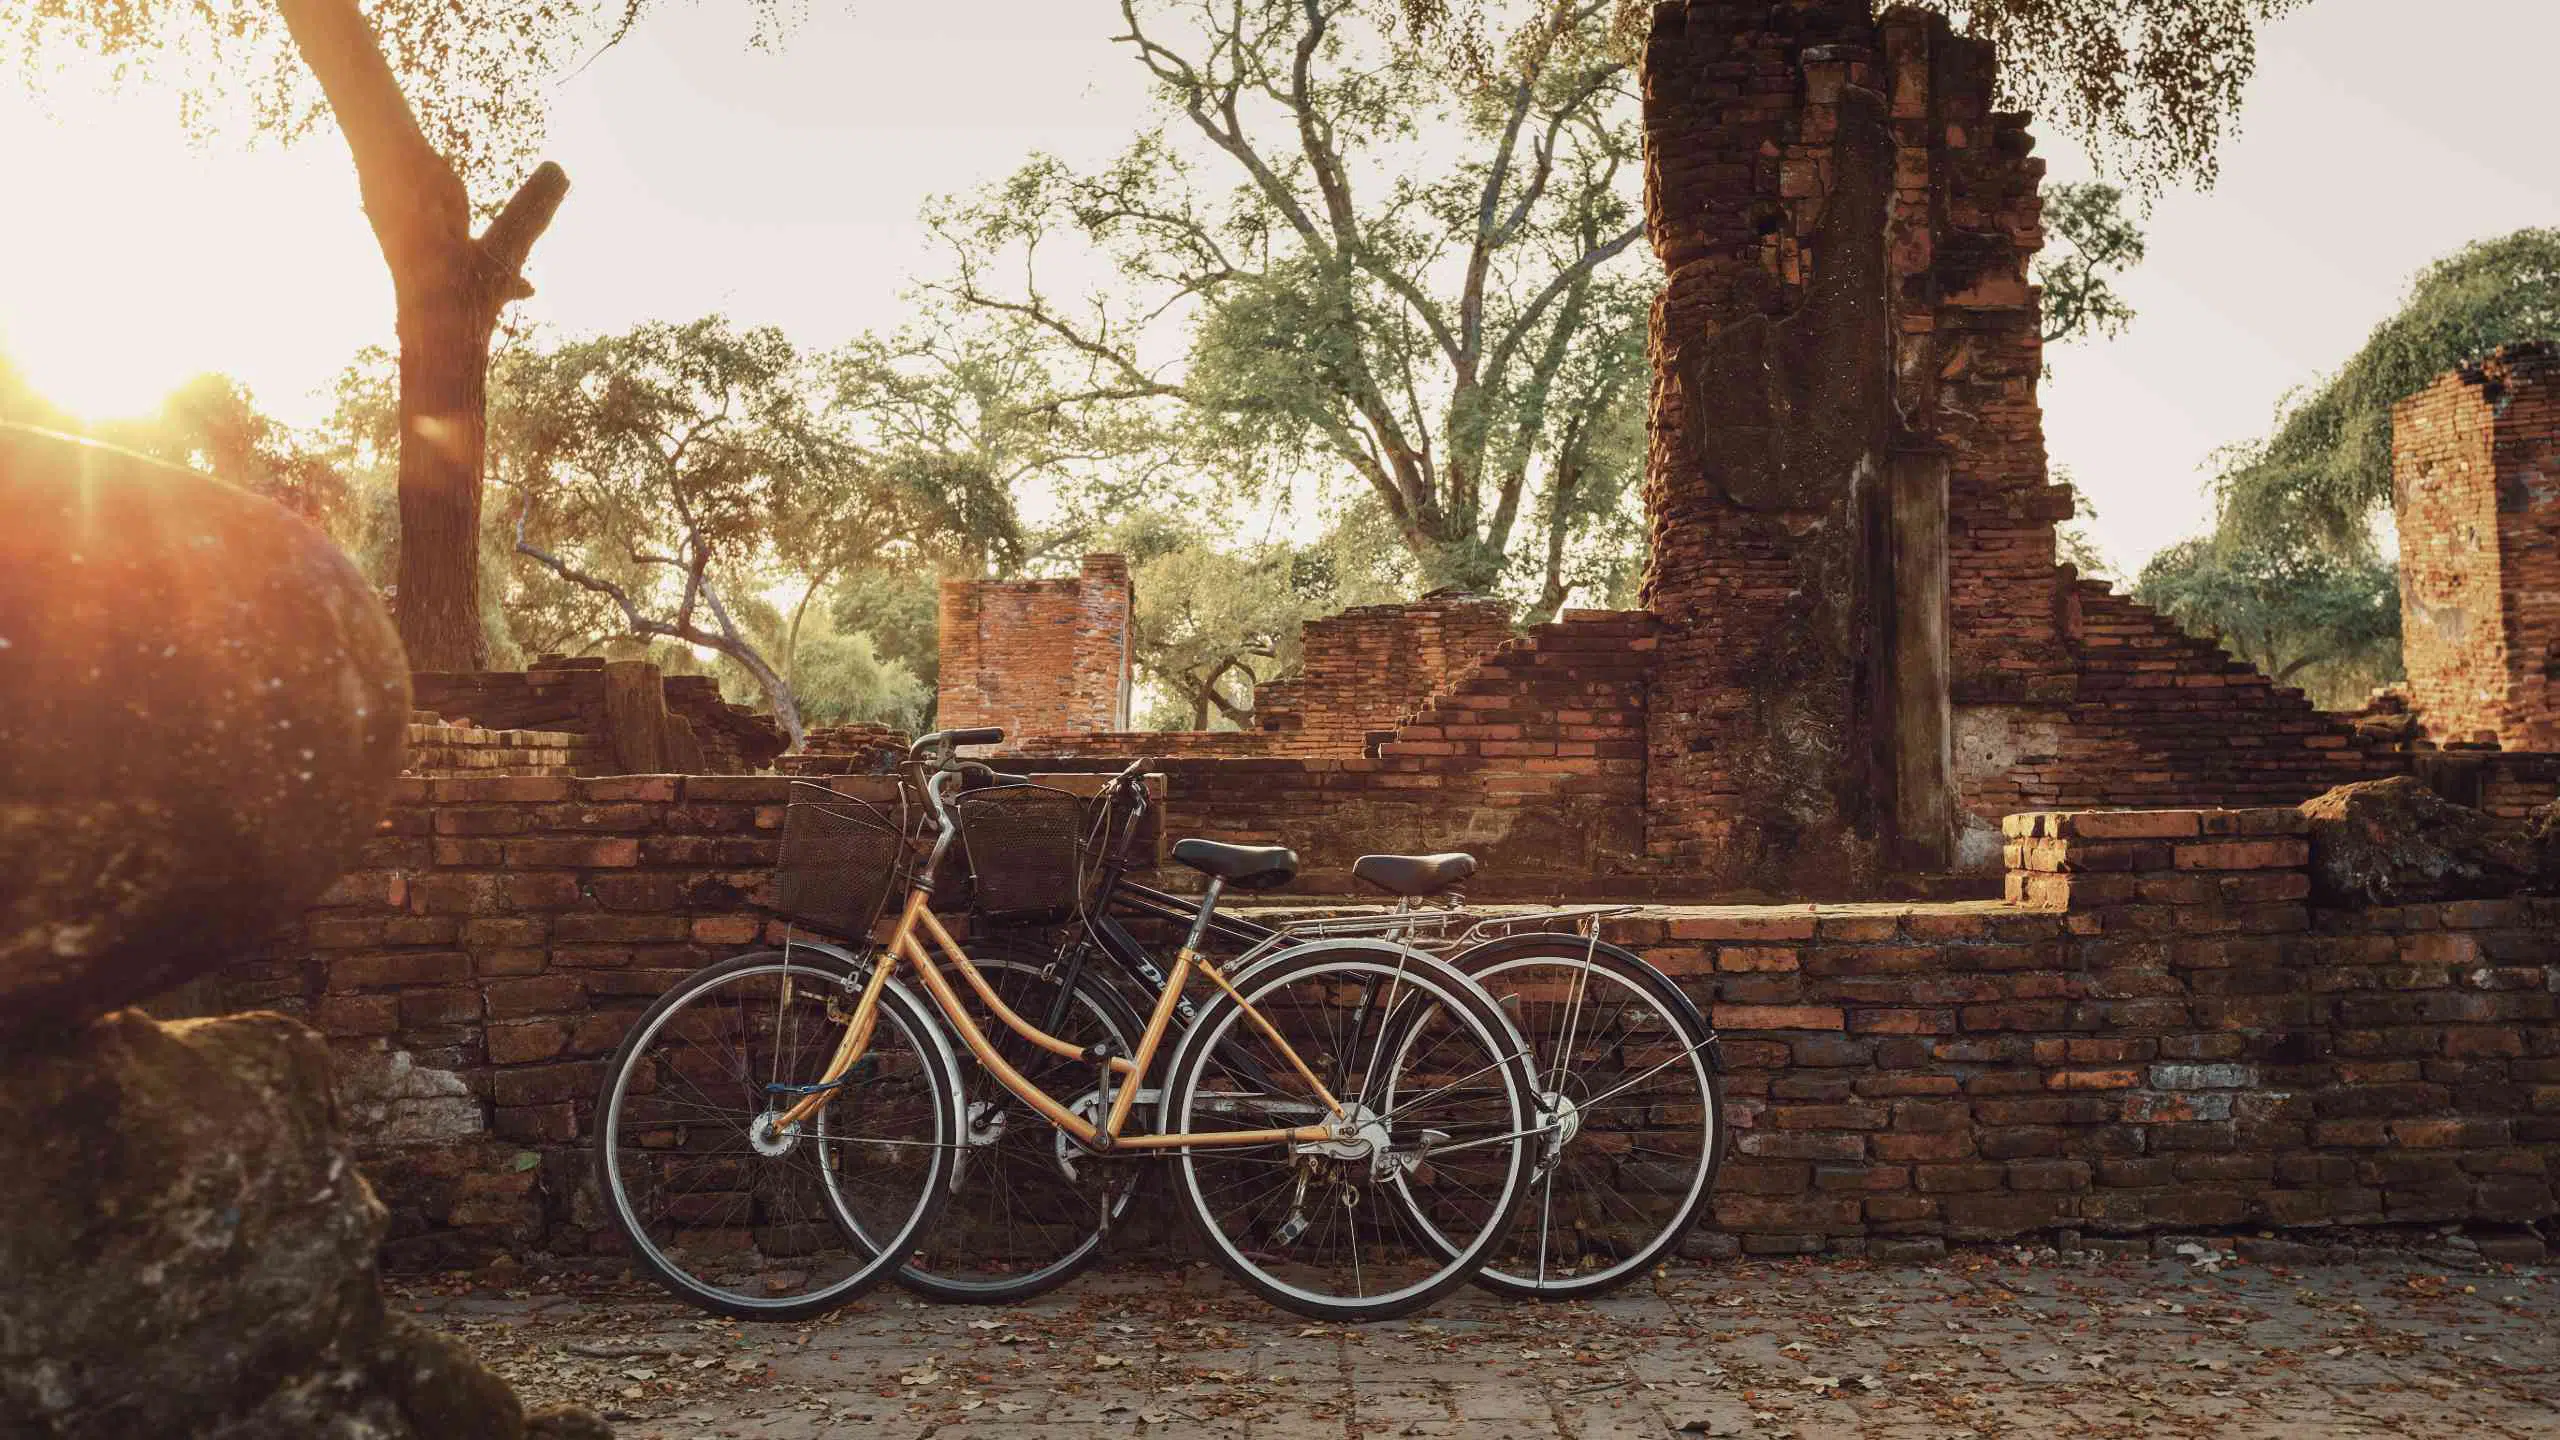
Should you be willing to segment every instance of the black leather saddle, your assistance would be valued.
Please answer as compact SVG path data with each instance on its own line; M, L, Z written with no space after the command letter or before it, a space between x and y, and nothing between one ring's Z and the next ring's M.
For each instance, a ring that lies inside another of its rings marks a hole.
M1171 859L1241 889L1267 889L1287 884L1297 874L1298 858L1289 848L1244 846L1191 838L1177 841L1171 849Z
M1368 855L1357 858L1352 869L1354 876L1392 894L1404 897L1418 897L1439 893L1469 878L1477 869L1477 860L1470 854L1456 852L1425 855Z

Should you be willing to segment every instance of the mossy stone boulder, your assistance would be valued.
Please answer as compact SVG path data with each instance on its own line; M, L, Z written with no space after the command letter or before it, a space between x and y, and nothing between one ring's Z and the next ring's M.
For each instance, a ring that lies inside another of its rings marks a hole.
M334 879L381 816L401 761L409 689L403 653L380 600L328 538L273 502L185 469L47 432L0 424L0 853L0 1050L66 1039L81 1022L211 970L309 903Z

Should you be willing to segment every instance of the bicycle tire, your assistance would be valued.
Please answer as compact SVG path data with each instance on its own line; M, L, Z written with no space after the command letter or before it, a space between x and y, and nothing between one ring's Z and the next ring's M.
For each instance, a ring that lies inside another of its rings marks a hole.
M951 1198L933 1230L924 1234L897 1275L902 1287L940 1303L997 1304L1019 1302L1050 1291L1088 1269L1101 1255L1109 1227L1101 1222L1101 1206L1107 1199L1115 1218L1125 1211L1140 1173L1129 1162L1089 1157L1086 1163L1119 1167L1127 1174L1118 1193L1093 1196L1094 1226L1060 1255L1029 1270L970 1273L942 1263L920 1263L917 1256L931 1254L936 1236L960 1229L982 1234L989 1223L1011 1227L1003 1171L989 1184L988 1169L1038 1163L1044 1151L1054 1156L1060 1135L1044 1118L1009 1093L985 1068L963 1061L964 1147ZM1023 941L977 939L970 943L971 958L1011 1007L1037 1024L1046 1016L1024 1005L1021 992L1039 985L1053 958ZM1073 1003L1090 1021L1076 1033L1057 1032L1060 1039L1092 1041L1096 1025L1130 1054L1144 1024L1109 980L1089 966L1077 971ZM1028 1077L1038 1080L1041 1070L1026 1065L1073 1066L1017 1040L1007 1028L994 1024L986 1033ZM1062 1201L1077 1187L1070 1183L1027 1198L1030 1205ZM979 1140L988 1129L990 1115L997 1130L992 1139ZM1001 976L1015 980L1011 995ZM955 976L955 988L971 993Z
M1530 1043L1541 1083L1541 1110L1553 1114L1559 1095L1576 1099L1576 1126L1539 1165L1510 1241L1496 1250L1475 1278L1478 1286L1507 1296L1545 1300L1588 1299L1607 1293L1646 1273L1674 1250L1709 1205L1728 1139L1711 1026L1676 983L1633 951L1571 934L1528 934L1491 940L1451 957L1451 963L1484 986ZM1563 1039L1521 1002L1541 966L1591 971L1584 992L1612 991L1618 1000L1585 998L1589 1030L1571 1043L1578 1052L1588 1045L1605 1064L1632 1051L1658 1055L1660 1084L1621 1079L1615 1096L1575 1058L1554 1053ZM1694 1121L1681 1125L1678 1114L1694 1106Z
M931 1009L894 981L884 988L871 1057L879 1084L840 1088L817 1113L816 1127L794 1136L758 1135L757 1123L783 1103L770 1083L808 1083L822 1070L840 1019L870 972L824 948L744 954L688 974L644 1011L606 1068L595 1113L593 1172L608 1214L641 1271L690 1304L735 1318L782 1321L810 1318L856 1298L886 1279L947 1201L961 1081L957 1062ZM884 1243L873 1243L853 1226L848 1175L889 1195ZM849 1096L901 1133L854 1138L837 1109ZM706 1005L702 1019L673 1024L690 1006L735 983L735 1046L729 1016ZM770 1060L758 1058L755 1028L767 1002L756 981L771 982ZM832 1279L809 1273L831 1230L844 1246L824 1254ZM651 1196L668 1200L664 1214L644 1214ZM699 1098L683 1101L669 1087L690 1084ZM715 1264L755 1288L706 1273ZM662 1035L674 1042L663 1057L653 1047ZM671 1175L697 1182L670 1191ZM769 1082L788 1068L795 1082ZM847 1159L857 1146L874 1152Z
M1389 984L1372 1039L1364 1011L1349 1036L1313 1034L1292 1043L1311 1067L1336 1072L1327 1087L1356 1111L1391 1093L1378 1064L1400 1000L1419 994L1444 1010L1466 1050L1445 1065L1478 1067L1386 1110L1367 1107L1391 1140L1400 1113L1406 1139L1442 1133L1411 1150L1411 1168L1382 1183L1373 1159L1321 1157L1287 1144L1179 1150L1173 1166L1177 1194L1215 1261L1241 1284L1280 1307L1320 1320L1375 1321L1413 1313L1467 1282L1502 1237L1524 1196L1536 1084L1519 1037L1482 989L1453 966L1417 951L1370 941L1330 941L1289 948L1229 980L1274 1025L1332 1021L1339 1007L1329 996ZM1231 1126L1194 1124L1211 1107L1263 1117L1265 1129L1308 1123L1323 1107L1306 1098L1203 1093L1216 1053L1244 1015L1234 995L1221 991L1182 1038L1167 1070L1160 1133L1197 1133ZM1389 1185L1408 1187L1421 1176L1444 1202L1466 1204L1472 1239L1435 1258L1422 1243L1385 1229L1398 1204L1373 1201L1364 1220L1359 1197ZM1352 1294L1320 1287L1306 1256L1327 1244L1350 1253ZM1213 1210L1213 1200L1265 1179L1272 1188L1260 1199L1245 1197L1227 1220ZM1412 1108L1433 1096L1476 1105L1473 1118ZM1298 1249L1310 1231L1305 1198L1321 1178L1317 1245ZM1270 1196L1290 1187L1289 1207L1274 1226ZM1416 1263L1389 1249L1406 1245L1428 1266L1415 1279ZM1365 1267L1359 1239L1366 1224L1373 1240ZM1285 1166L1293 1179L1256 1166ZM1438 1133L1434 1120L1465 1128ZM1241 1168L1247 1180L1227 1182Z

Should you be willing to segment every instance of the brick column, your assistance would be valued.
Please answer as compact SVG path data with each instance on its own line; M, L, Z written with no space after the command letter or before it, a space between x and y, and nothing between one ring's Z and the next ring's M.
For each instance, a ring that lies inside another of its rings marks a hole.
M2539 342L2502 348L2478 364L2452 372L2394 409L2394 500L2400 538L2404 651L2411 692L2427 735L2440 743L2493 743L2512 750L2560 750L2560 346Z

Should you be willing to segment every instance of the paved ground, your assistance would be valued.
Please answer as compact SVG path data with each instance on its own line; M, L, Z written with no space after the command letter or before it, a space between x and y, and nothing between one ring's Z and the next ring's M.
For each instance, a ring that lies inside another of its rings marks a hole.
M581 1400L608 1414L622 1437L1059 1437L1142 1436L1796 1437L2112 1436L2319 1437L2560 1436L2560 1276L2531 1266L2447 1266L2418 1256L2294 1266L2194 1258L2100 1262L1980 1251L1919 1267L1831 1261L1683 1265L1597 1304L1531 1307L1469 1294L1422 1318L1349 1331L1313 1325L1263 1307L1208 1269L1104 1271L1024 1308L929 1307L890 1290L809 1325L745 1326L710 1318L637 1290L549 1280L399 1288L399 1303L466 1340L532 1399Z

